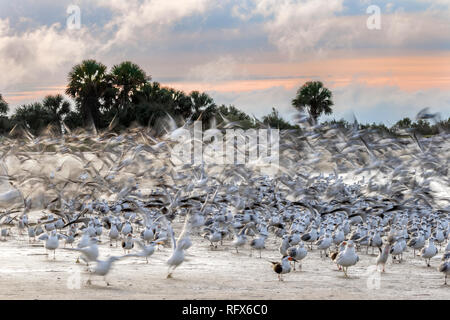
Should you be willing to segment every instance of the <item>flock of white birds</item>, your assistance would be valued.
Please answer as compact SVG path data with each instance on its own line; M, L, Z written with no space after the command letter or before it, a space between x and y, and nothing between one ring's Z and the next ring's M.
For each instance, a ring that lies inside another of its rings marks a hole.
M150 128L129 129L126 133L118 134L108 130L96 134L68 132L63 136L44 135L36 138L25 129L15 129L20 137L1 137L0 218L2 240L9 241L28 236L30 242L40 241L49 253L49 259L57 259L59 249L79 252L79 259L88 265L91 275L106 277L116 260L140 256L148 262L159 246L171 247L172 253L167 262L169 279L185 260L185 253L193 244L193 238L209 243L211 250L220 250L224 244L233 246L236 252L246 247L257 253L256 258L263 256L269 235L279 239L279 261L270 261L279 280L314 252L334 262L346 277L351 275L351 267L358 263L360 255L369 254L369 250L379 253L376 262L382 273L389 258L401 264L410 259L422 259L431 272L442 272L446 283L450 268L449 136L446 132L430 137L421 137L412 130L404 130L395 136L360 128L357 123L351 128L346 129L311 123L306 116L296 117L301 130L280 131L279 164L268 171L262 163L215 165L175 165L170 159L174 144L175 120L169 118L165 136L154 137ZM122 246L123 255L100 260L98 255L103 246ZM213 131L240 126L223 117L223 123L213 126ZM426 110L418 114L417 119L434 119ZM183 222L183 229L176 233L173 225L175 221ZM432 265L431 258L442 254L440 265ZM182 125L189 130L192 124L188 122Z

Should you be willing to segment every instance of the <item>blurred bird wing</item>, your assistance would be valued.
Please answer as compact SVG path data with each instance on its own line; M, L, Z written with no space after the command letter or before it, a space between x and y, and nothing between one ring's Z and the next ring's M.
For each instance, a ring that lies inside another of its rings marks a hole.
M48 234L43 234L37 239L42 240L47 240L49 238Z

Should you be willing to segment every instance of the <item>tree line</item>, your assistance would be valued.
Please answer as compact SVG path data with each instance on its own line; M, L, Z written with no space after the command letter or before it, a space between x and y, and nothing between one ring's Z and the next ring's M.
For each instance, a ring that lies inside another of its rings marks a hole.
M281 129L300 129L297 125L293 125L284 119L275 108L260 120L243 112L234 106L217 105L207 93L193 91L188 94L182 91L163 86L154 80L137 64L126 61L112 67L110 71L100 62L93 60L85 60L75 65L69 73L66 94L74 100L74 106L60 94L46 96L42 102L21 105L8 117L8 105L0 93L0 134L13 133L15 129L23 127L35 135L50 131L56 135L79 128L99 130L107 128L110 130L121 131L134 126L147 126L156 130L155 134L162 133L164 128L158 128L161 119L170 117L179 123L189 120L201 120L205 128L215 123L233 123L244 129L253 128L263 125ZM296 96L292 101L292 107L308 113L310 122L315 123L322 114L332 114L332 92L319 81L309 81L298 89ZM422 120L414 122L406 118L396 123L397 127L413 128L424 134L436 134L442 126L448 129L448 121L439 125ZM344 120L330 122L329 124L350 127ZM373 124L368 127L390 131L394 129Z

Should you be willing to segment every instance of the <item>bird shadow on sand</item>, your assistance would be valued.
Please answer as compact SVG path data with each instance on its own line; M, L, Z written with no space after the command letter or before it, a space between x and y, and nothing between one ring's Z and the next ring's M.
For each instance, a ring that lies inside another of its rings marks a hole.
M338 278L348 280L357 280L361 278L359 277L351 275L353 276L350 276L346 277L345 275L342 275L338 276Z
M106 290L111 291L122 291L125 290L117 285L111 284L108 287L106 284L102 285L101 284L97 284L91 283L93 284L85 284L82 286L86 289Z

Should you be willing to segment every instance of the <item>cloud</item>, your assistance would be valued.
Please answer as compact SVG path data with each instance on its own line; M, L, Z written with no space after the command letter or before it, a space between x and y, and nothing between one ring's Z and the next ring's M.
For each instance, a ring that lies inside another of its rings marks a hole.
M441 0L438 4L426 1L432 3L427 10L416 12L406 12L401 6L394 11L388 2L388 10L381 11L381 30L368 30L366 22L370 15L366 13L366 7L359 13L349 14L343 0L253 0L253 9L250 14L243 10L244 14L239 12L248 5L234 7L235 15L245 20L249 20L249 15L262 17L264 21L264 26L263 30L267 33L269 41L282 53L295 60L301 60L307 58L312 54L323 56L331 55L334 49L352 50L360 48L369 48L382 50L391 49L409 49L426 50L449 46L450 40L450 33L449 14L448 10L442 10L442 5L447 5L449 1Z
M72 66L74 61L78 61L94 48L89 44L90 36L86 30L68 30L64 29L58 24L54 24L48 27L44 26L33 30L20 33L15 32L10 28L8 19L0 21L0 88L5 89L14 87L18 84L33 82L42 83L42 78L47 80L53 76L61 77L62 68L67 72L69 66Z
M298 52L308 51L312 49L316 49L336 22L335 15L343 10L343 0L307 0L301 1L281 0L256 0L254 13L262 15L266 18L265 29L268 33L269 39L273 43L281 50L286 52L291 56Z
M110 22L105 26L106 30L110 30L114 32L112 39L106 44L105 49L108 49L112 46L123 46L133 42L137 43L143 40L148 40L156 36L160 36L162 31L171 26L181 19L196 14L200 14L206 11L213 1L209 0L177 0L173 1L161 0L146 0L142 1L136 0L125 1L119 0L99 0L97 5L109 8L113 12L114 16Z
M222 56L216 59L204 64L198 65L190 69L189 74L186 76L186 80L191 81L198 81L210 84L223 81L231 80L244 77L247 73L245 68L240 67L236 59L231 56L227 55L228 56Z

